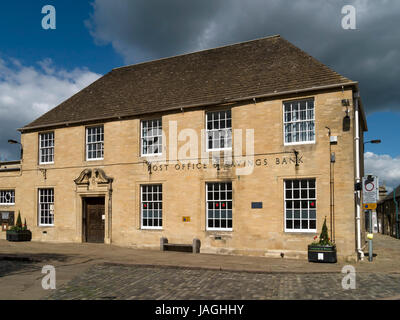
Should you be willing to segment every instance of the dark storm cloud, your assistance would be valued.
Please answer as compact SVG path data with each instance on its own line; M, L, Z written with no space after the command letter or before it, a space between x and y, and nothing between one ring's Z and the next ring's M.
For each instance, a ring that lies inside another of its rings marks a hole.
M362 97L368 113L384 110L400 111L400 92L399 88L400 60L400 31L398 27L400 14L400 2L396 0L389 1L379 0L362 1L268 0L195 0L96 0L93 4L93 12L87 24L94 38L100 43L110 43L124 58L126 63L135 63L248 40L271 35L279 34L346 77L360 82ZM357 30L345 30L341 27L342 7L349 4L356 8L357 18Z

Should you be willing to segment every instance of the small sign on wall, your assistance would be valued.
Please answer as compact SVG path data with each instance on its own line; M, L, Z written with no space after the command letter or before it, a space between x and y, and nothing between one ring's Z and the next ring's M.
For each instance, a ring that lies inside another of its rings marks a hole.
M13 226L14 224L14 212L12 211L1 211L0 214L1 223L5 223L9 225L9 226Z
M183 218L182 216L182 221L185 222L190 222L190 216L184 216Z
M251 208L254 209L262 209L263 206L261 205L264 203L260 202L252 202L251 204Z

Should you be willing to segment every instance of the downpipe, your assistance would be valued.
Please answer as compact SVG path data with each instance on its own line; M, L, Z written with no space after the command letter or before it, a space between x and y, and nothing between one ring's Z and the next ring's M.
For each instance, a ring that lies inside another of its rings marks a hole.
M354 92L355 110L355 127L356 131L355 135L356 163L356 181L357 185L361 181L360 174L360 139L359 116L359 92ZM357 251L359 255L360 260L363 261L364 255L361 244L361 217L360 219L361 211L361 194L360 190L355 191L356 201L356 210L357 242Z

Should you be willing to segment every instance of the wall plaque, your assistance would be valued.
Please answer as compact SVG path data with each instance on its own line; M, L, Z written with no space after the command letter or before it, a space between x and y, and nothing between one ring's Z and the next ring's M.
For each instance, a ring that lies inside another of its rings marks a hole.
M262 202L252 202L251 204L251 208L254 209L262 209Z
M14 212L12 211L0 211L0 215L1 223L5 223L11 226L15 225L14 224Z

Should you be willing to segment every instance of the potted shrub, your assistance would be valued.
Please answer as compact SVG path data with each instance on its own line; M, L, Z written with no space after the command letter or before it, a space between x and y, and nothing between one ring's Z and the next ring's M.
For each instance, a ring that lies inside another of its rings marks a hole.
M328 230L326 224L326 216L325 218L321 233L318 241L318 236L314 236L314 242L308 246L308 261L310 262L333 263L337 263L336 245L332 242L328 236Z
M16 225L11 227L10 229L6 231L6 239L9 241L30 241L32 237L31 231L27 229L26 218L23 226L22 224L21 217L19 211L17 220Z

